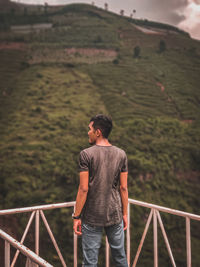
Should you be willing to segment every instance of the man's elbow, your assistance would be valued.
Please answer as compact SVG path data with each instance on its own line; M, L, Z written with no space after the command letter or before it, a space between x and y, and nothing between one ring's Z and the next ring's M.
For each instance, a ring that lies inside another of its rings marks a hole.
M120 187L120 191L123 192L127 192L128 190L127 186L123 186L121 185Z
M87 194L88 192L88 187L85 187L81 186L80 185L79 190L82 194Z

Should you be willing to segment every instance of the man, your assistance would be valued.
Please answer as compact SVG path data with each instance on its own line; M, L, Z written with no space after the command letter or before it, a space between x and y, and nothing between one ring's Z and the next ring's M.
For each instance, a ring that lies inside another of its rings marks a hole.
M98 254L101 243L102 232L104 227L111 250L112 256L116 266L126 267L128 266L124 248L124 231L127 227L127 209L128 201L127 178L128 174L127 159L125 152L117 147L110 144L108 137L112 129L112 120L107 116L99 114L91 118L88 131L89 141L92 146L81 151L79 159L80 179L80 183L76 200L75 213L73 214L74 224L73 229L77 235L82 235L83 266L88 267L93 267L97 266L98 260Z

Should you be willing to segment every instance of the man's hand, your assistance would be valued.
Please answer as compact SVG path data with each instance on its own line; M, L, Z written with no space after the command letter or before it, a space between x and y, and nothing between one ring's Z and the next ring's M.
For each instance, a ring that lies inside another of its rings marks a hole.
M124 231L127 229L128 222L127 217L127 215L123 215Z
M77 235L82 235L81 228L81 219L74 219L73 227L74 231Z

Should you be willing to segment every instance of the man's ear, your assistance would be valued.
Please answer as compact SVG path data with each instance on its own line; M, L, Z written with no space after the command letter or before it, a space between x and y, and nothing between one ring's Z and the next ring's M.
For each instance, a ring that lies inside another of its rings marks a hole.
M100 129L97 129L96 132L97 137L99 137L103 134L102 133Z

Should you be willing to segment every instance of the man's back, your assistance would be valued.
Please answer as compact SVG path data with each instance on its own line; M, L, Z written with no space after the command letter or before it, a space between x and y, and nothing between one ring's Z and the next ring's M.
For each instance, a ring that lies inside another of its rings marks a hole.
M94 146L81 151L79 160L80 180L76 201L75 211L73 215L74 223L73 229L77 235L82 235L83 263L83 267L97 267L99 249L101 245L102 234L104 228L106 233L111 250L113 259L117 267L128 267L124 246L124 232L127 228L127 216L128 196L127 179L128 175L127 168L127 158L124 151L110 144L108 137L112 129L112 119L102 114L98 114L90 119L88 135L88 142Z
M122 221L122 208L121 199L119 191L119 181L121 172L127 172L127 159L126 155L124 151L115 146L101 146L95 145L80 152L79 167L80 171L89 171L89 183L87 200L86 201L83 212L83 221L89 224L99 226L107 226L117 224Z

